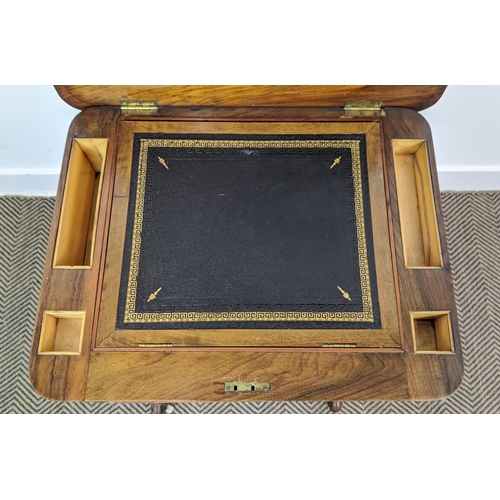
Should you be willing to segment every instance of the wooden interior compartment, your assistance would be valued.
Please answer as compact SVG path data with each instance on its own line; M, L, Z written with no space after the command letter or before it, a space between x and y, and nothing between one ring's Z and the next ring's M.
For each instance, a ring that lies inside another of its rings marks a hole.
M416 354L454 354L454 349L453 337L451 328L450 311L417 312L413 311L411 313L414 350Z
M44 311L40 341L38 350L38 354L67 355L80 355L81 353L85 313L84 311Z
M425 140L402 139L394 139L392 143L394 155L397 195L399 209L405 264L407 268L442 268L443 264L434 199L426 142Z
M53 268L91 268L92 264L103 174L108 143L108 139L98 138L79 138L73 140L62 204L53 263Z

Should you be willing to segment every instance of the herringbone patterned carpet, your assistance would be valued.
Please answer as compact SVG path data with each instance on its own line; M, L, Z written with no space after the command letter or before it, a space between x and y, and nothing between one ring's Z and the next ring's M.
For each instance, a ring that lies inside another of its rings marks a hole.
M431 402L358 402L344 403L342 413L500 413L500 192L443 192L442 197L453 271L465 365L465 378L459 390L446 400ZM151 413L151 404L59 403L42 399L32 390L28 377L28 366L31 338L54 202L54 198L22 197L0 197L0 413ZM187 403L174 405L174 413L329 413L326 403L300 402L295 403Z

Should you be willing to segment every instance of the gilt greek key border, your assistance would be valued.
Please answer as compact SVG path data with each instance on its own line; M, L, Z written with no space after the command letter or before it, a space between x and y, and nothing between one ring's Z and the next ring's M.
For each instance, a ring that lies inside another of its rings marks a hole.
M226 322L235 321L310 321L345 322L373 322L374 320L364 216L364 207L359 140L195 140L173 139L144 139L140 139L140 148L132 239L132 243L125 309L124 323ZM357 312L271 312L267 311L235 312L157 312L136 313L137 283L139 268L146 182L148 163L148 151L150 147L189 148L351 148L355 214L363 311Z

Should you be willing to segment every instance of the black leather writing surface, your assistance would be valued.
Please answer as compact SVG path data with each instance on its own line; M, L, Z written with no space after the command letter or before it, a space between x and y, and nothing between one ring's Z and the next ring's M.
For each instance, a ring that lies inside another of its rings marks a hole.
M373 253L365 138L361 135L265 136L246 136L135 134L130 195L117 321L117 328L147 329L220 328L363 328L372 329L381 328Z

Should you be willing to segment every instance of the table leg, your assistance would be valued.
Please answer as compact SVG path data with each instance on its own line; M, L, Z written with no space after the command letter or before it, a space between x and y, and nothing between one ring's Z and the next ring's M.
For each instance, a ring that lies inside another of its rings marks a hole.
M161 414L165 413L165 404L152 404L151 414Z
M328 407L332 413L337 413L341 411L342 407L342 402L336 401L332 402L327 402L327 405Z
M168 414L173 413L174 409L173 405L167 403L165 404L152 404L151 414Z

